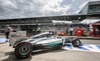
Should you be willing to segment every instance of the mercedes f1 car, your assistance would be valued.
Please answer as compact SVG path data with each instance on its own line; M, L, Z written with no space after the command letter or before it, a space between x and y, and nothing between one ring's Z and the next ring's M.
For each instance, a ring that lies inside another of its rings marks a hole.
M63 46L67 43L71 43L74 47L78 47L83 44L81 42L78 38L63 37L58 36L54 34L51 32L45 32L43 33L42 33L32 36L28 38L22 39L15 42L13 46L15 48L15 52L14 52L16 57L21 58L26 58L30 56L31 56L32 52L38 50L43 49L47 49L54 48L59 46Z

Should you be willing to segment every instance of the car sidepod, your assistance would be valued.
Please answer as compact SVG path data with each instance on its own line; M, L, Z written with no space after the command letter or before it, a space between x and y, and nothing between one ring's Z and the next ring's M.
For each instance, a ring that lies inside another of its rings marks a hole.
M50 39L49 39L42 41L41 41L36 44L41 44L41 45L45 47L43 48L51 48L59 46L61 46L62 42L62 39L54 38Z

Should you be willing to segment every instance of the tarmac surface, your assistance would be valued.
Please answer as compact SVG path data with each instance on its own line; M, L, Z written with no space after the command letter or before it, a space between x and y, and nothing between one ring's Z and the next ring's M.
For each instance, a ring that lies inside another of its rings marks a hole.
M54 50L44 51L38 52L34 52L31 57L24 59L17 59L14 55L14 49L10 46L9 45L8 41L7 43L1 44L0 45L0 61L100 61L100 52L94 52L80 51L68 50L60 49ZM93 40L81 39L81 41L85 44L89 44L100 45L100 40Z

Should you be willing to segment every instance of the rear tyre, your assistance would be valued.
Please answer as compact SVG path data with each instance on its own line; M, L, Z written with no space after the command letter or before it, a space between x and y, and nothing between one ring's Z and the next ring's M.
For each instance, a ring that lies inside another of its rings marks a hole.
M80 40L76 38L76 40L75 38L72 42L72 44L74 47L78 47L82 45L81 41Z
M23 43L18 44L15 49L15 55L16 57L21 59L29 57L32 53L32 47L31 43L25 42L21 42Z

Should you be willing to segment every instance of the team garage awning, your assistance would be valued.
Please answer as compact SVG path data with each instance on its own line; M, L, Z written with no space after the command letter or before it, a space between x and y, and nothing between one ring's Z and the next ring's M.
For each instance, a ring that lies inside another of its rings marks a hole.
M85 19L79 23L86 24L90 24L95 23L100 21L100 19Z

